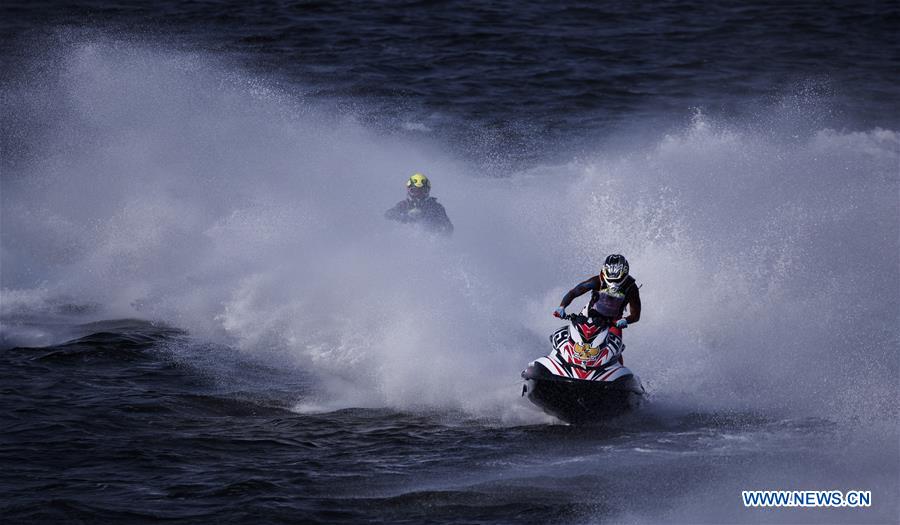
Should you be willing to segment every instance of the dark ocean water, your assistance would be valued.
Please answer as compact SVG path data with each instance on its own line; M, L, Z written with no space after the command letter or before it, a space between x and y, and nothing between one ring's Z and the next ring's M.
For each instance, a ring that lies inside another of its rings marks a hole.
M8 349L2 353L3 473L3 515L6 522L152 522L175 519L189 523L234 522L365 522L438 523L475 522L560 523L603 521L607 515L630 521L693 521L740 513L739 484L789 474L793 480L816 479L807 466L845 473L847 483L871 483L871 474L855 473L858 464L833 455L834 441L846 438L839 425L819 418L777 419L760 414L644 413L596 427L545 425L508 426L456 412L351 409L300 415L292 407L309 392L301 371L250 365L222 348L210 366L201 348L173 350L170 344L185 334L138 321L123 320L78 327L92 334L58 346ZM854 520L861 515L834 510L827 512L784 512L780 519L791 522L818 519ZM663 502L675 500L694 492L698 509L674 514ZM890 488L879 480L874 497L888 499ZM746 512L747 520L768 519L764 512Z
M68 32L100 31L117 38L208 50L237 60L243 67L283 80L306 95L326 99L367 119L372 126L395 130L411 123L438 131L460 150L476 157L516 161L567 144L567 149L590 148L599 138L609 140L635 122L669 125L698 108L733 118L755 113L760 104L788 103L801 105L810 95L829 108L802 107L797 111L816 112L816 125L896 128L899 108L896 73L900 65L900 47L894 35L900 23L900 10L895 2L652 2L639 5L617 2L570 2L523 5L518 2L393 2L385 4L346 2L254 3L222 2L160 2L153 5L98 2L6 2L1 30L8 70L16 70L17 61L46 51L47 40L72 38Z
M0 522L9 523L606 523L895 523L900 520L898 418L900 130L900 6L895 2L394 2L164 2L140 4L96 2L5 2L0 9L2 65L2 255L0 272ZM567 288L596 269L598 253L625 250L645 283L645 319L627 332L628 359L645 381L652 403L638 413L593 427L562 426L519 400L518 370L548 350L549 313ZM402 196L402 178L424 164L458 229L452 245L378 228L370 218ZM872 490L874 503L867 509L745 509L741 489Z

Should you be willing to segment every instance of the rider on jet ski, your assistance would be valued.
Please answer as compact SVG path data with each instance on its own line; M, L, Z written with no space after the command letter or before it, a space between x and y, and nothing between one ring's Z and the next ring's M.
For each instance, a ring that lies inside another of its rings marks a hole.
M407 198L394 206L385 213L385 218L404 223L420 224L433 232L449 235L453 232L453 227L443 206L433 197L429 196L431 184L428 178L423 173L415 173L406 181L407 193Z
M599 275L592 277L576 286L565 295L560 305L552 314L556 317L561 317L565 315L565 308L576 298L589 291L591 295L588 312L590 317L603 317L615 321L615 325L620 328L624 328L630 324L636 323L640 319L641 305L639 290L634 278L629 275L629 265L625 257L619 254L612 254L607 257ZM629 310L629 316L622 318L626 305Z

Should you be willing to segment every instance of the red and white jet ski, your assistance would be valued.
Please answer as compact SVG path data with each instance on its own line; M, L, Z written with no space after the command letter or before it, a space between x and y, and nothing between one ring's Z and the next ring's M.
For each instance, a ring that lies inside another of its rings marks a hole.
M554 350L549 355L531 362L521 375L525 381L522 394L546 412L568 423L582 423L599 422L637 407L643 399L644 390L640 381L623 363L622 356L625 346L622 340L622 330L605 317L592 318L587 316L587 307L579 314L566 315L562 318L570 322L549 336Z

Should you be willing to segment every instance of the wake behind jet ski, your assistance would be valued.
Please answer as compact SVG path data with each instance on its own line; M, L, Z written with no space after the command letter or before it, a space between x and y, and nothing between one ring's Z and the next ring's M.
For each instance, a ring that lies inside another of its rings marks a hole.
M550 354L530 363L521 375L525 382L522 392L531 402L562 421L574 424L596 422L619 415L639 406L644 396L644 390L640 381L623 363L622 356L625 346L622 340L622 328L617 327L610 318L601 316L588 317L589 309L586 305L581 314L560 315L570 323L556 331L549 337L554 349Z

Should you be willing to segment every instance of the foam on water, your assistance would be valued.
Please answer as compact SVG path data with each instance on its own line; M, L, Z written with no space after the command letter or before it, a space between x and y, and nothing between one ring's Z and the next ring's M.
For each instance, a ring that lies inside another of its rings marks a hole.
M816 100L760 108L757 121L725 124L699 113L680 130L646 130L627 141L564 165L541 165L502 177L486 176L439 144L362 126L351 114L324 108L289 89L247 76L209 57L99 39L49 51L41 66L4 86L2 204L2 314L5 340L19 342L29 334L11 335L20 319L70 305L65 314L86 318L145 317L186 329L197 339L234 346L256 360L288 359L317 379L321 393L303 407L379 406L457 410L518 420L541 416L511 401L518 393L518 373L528 361L548 351L547 336L558 323L549 316L565 290L597 271L606 253L624 252L643 289L644 319L626 333L626 358L658 401L716 409L896 419L898 384L898 171L900 136L893 130L845 131L804 126L805 107L814 115ZM381 220L382 212L403 196L403 180L415 170L428 173L457 230L450 241Z

